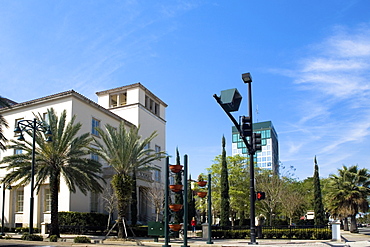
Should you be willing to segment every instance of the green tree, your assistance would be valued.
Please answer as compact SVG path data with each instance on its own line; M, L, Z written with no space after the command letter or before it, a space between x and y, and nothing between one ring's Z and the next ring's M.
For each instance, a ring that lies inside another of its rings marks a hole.
M285 187L286 182L277 175L271 170L257 170L255 178L256 178L256 188L257 190L265 192L266 198L258 203L260 210L268 216L269 220L269 225L272 226L272 219L273 215L277 215L279 207L281 206L282 199L286 192Z
M314 180L313 186L314 184L314 221L315 225L325 225L326 223L324 207L322 197L320 180L319 175L319 170L316 157L315 155L314 162L314 174L313 178Z
M357 165L349 167L345 166L338 170L338 175L334 174L330 175L330 186L331 190L328 194L328 198L331 198L329 205L329 210L332 215L337 218L345 218L350 217L351 219L350 232L358 232L356 219L356 215L361 212L367 212L369 208L368 198L370 195L370 175L369 170L365 168L359 169Z
M222 226L226 226L229 224L230 210L230 204L229 189L228 174L228 170L226 157L225 142L225 138L223 135L222 140L222 146L221 167L221 193L220 224Z
M7 139L3 134L3 128L7 128L9 127L7 122L5 118L0 114L0 150L4 150L3 151L6 149L6 145L4 144L8 141ZM4 98L0 96L0 108L9 107L9 105L5 98Z
M153 139L158 135L154 132L148 137L142 140L141 136L139 134L139 127L132 126L127 132L125 124L122 121L117 129L109 124L105 125L105 131L100 128L96 128L101 138L94 138L96 144L99 148L97 151L98 155L104 159L113 169L115 173L112 178L111 183L117 199L118 215L118 237L123 239L123 220L125 217L131 197L131 189L132 181L132 177L134 170L138 171L152 169L150 163L165 157L164 152L156 152L152 149L146 148Z
M281 210L284 215L289 218L289 225L292 225L293 221L295 218L299 219L300 217L304 212L304 204L305 206L304 198L304 194L299 182L290 180L286 180L286 182L284 185L284 193L282 197L281 198Z
M239 155L233 156L227 156L228 172L229 189L230 201L230 211L233 212L231 215L233 222L235 219L233 218L238 216L242 218L246 215L240 215L244 212L248 212L249 198L249 182L247 178L249 177L248 160L247 158ZM213 161L213 163L210 168L206 168L211 175L212 181L212 197L213 213L218 216L220 215L221 201L221 175L222 159L222 155L217 155Z
M93 159L88 158L90 153L89 149L92 139L88 133L77 136L82 125L79 123L75 123L75 116L66 124L67 115L65 109L62 113L59 118L52 108L48 110L48 122L51 128L53 142L49 143L45 143L45 134L41 132L37 131L35 141L37 145L35 149L35 187L38 193L41 186L49 181L51 197L51 224L50 235L57 235L59 238L58 209L58 195L61 179L63 179L71 192L75 193L77 188L86 195L88 191L97 192L101 192L103 189L100 182L104 179L99 175L101 172L101 164ZM25 185L29 183L31 179L32 141L27 141L23 142L12 140L8 148L22 150L22 154L4 157L2 163L8 164L6 168L9 172L2 181L6 183L14 183L18 181L20 185ZM38 120L43 121L39 113ZM30 136L32 132L27 132Z

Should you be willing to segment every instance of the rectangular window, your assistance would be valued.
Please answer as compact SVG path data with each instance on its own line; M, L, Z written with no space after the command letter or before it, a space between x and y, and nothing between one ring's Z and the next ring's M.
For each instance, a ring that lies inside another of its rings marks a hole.
M161 181L161 174L160 170L154 170L154 179L155 181L160 183Z
M96 153L92 153L91 155L91 159L95 161L99 161L99 157Z
M20 119L15 119L15 121L14 130L17 126L18 128L18 122L24 119L25 118L18 118ZM14 133L14 136L18 136L21 134L19 133Z
M239 134L233 134L232 137L232 142L234 143L238 142L239 138Z
M91 155L91 159L95 161L99 161L99 157L98 154L92 151ZM93 145L91 145L92 150L94 150L98 148L97 146Z
M99 134L97 130L95 129L98 127L100 127L100 121L94 118L92 118L92 129L91 133L94 135L99 136Z
M157 157L161 156L160 155L159 152L161 152L161 147L157 145L155 145L155 152L157 153Z
M19 212L23 212L24 200L24 193L23 189L21 190L17 190L16 195L16 211Z
M110 95L110 107L117 107L118 103L118 95L116 94L114 95Z
M49 124L49 117L47 112L45 113L43 113L43 121L48 124Z
M99 196L99 194L97 193L91 192L90 204L90 208L91 208L90 212L94 213L98 212Z
M122 106L127 104L127 92L126 92L119 94L119 105Z
M146 107L149 111L158 116L160 115L160 105L153 100L153 99L146 95L145 98L145 109Z
M14 153L15 155L20 154L22 154L22 150L20 149L14 149Z
M144 148L145 150L150 149L150 142L146 144Z
M51 210L51 193L49 188L48 188L44 190L44 211L46 212L50 212Z

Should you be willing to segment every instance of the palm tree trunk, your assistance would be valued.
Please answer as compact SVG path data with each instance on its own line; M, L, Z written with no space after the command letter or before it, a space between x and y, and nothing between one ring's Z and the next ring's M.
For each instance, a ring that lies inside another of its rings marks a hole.
M128 202L130 198L130 194L131 190L129 189L131 185L130 181L128 177L122 174L115 174L113 177L111 182L115 192L117 200L118 214L117 222L118 226L118 238L124 238L124 231L123 220L125 216L127 209Z
M349 231L348 220L348 219L346 216L343 220L344 229L342 230L346 231Z
M54 235L60 237L59 225L58 212L58 190L59 186L58 175L56 174L51 174L50 179L50 184L51 204L51 227L49 236Z
M357 226L356 215L352 215L349 217L351 217L350 232L353 233L357 233L359 232Z

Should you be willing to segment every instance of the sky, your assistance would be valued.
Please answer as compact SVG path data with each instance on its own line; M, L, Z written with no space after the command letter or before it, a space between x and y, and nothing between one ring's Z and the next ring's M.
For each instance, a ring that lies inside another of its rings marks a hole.
M243 73L250 72L253 79L252 85L254 121L272 121L278 134L281 172L293 173L293 177L301 180L313 175L315 155L319 164L321 177L328 177L344 165L370 168L370 0L300 0L268 0L264 1L250 0L158 0L154 1L126 0L115 1L97 0L68 1L64 0L49 1L45 0L0 0L0 95L18 102L22 102L73 89L96 102L96 92L140 82L168 105L166 112L167 127L166 142L168 154L172 155L171 162L175 163L176 147L182 156L188 154L190 174L195 177L211 166L215 157L221 154L221 142L223 134L226 139L227 155L231 155L231 122L212 96L226 89L237 88L243 98L239 111L234 116L248 115L248 89L241 79Z

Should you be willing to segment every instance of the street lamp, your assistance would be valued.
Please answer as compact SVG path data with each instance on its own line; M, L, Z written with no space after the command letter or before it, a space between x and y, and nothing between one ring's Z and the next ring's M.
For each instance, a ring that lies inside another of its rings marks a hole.
M253 131L252 110L252 92L251 85L252 79L250 73L242 73L242 79L244 83L248 84L248 96L249 116L243 116L239 118L239 124L230 112L238 111L242 98L240 94L237 89L232 89L221 91L221 96L213 95L217 102L223 109L235 126L239 133L241 138L247 147L250 158L250 226L251 242L248 244L258 244L256 241L255 214L255 190L254 179L255 181L254 172L254 155L257 150L259 146L255 144L254 139Z
M12 189L11 185L8 185L8 187L5 186L5 183L3 183L3 194L2 209L2 222L1 220L2 228L2 236L5 236L4 226L5 222L4 219L5 203L5 189L11 190Z
M22 120L17 122L17 125L14 131L15 133L19 134L18 140L20 141L24 141L25 140L22 132L25 131L32 130L32 152L31 175L31 185L30 208L29 230L29 234L33 234L33 223L34 201L34 189L35 157L35 149L36 131L40 131L45 133L46 138L46 142L52 142L52 137L51 139L52 133L50 127L46 123L42 121L38 121L35 117L33 120Z

